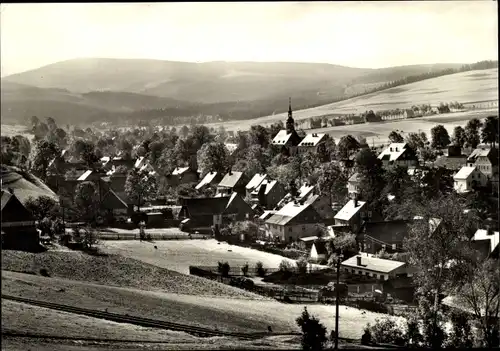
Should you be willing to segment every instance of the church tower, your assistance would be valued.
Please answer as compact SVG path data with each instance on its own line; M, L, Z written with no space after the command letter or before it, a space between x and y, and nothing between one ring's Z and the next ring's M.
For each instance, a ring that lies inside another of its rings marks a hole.
M295 131L295 127L294 120L292 116L291 100L291 96L289 99L289 104L288 117L286 123L286 130L287 134L293 133Z

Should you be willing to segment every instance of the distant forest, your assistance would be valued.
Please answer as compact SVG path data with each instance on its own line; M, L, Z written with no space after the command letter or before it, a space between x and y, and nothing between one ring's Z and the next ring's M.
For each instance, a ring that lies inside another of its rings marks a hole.
M127 114L119 113L108 113L104 115L94 116L98 120L105 120L114 124L130 124L135 125L142 120L167 125L181 125L195 123L207 123L219 121L244 120L286 112L289 106L284 102L289 97L279 97L263 100L204 104L200 103L194 104L184 103L180 106L156 109L146 109L132 112ZM447 69L410 76L383 84L379 86L360 93L333 97L318 96L316 92L305 93L293 100L293 108L297 110L315 107L348 99L415 82L447 75L474 70L480 70L498 68L498 61L487 60L465 65L458 69Z

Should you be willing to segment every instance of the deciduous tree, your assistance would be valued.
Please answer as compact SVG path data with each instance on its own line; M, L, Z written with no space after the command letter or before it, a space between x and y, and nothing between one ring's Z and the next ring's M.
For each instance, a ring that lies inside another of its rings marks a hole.
M60 150L58 146L54 143L43 140L36 143L34 156L32 164L32 171L43 180L45 181L47 177L47 171L49 163L57 156L60 155Z
M460 126L458 126L454 128L453 139L452 137L453 144L460 147L461 148L463 148L467 140L465 130Z
M142 203L149 200L156 195L157 191L157 185L156 178L148 173L139 171L135 168L129 171L125 184L125 191L128 197L132 202L136 204L139 210Z
M389 135L389 141L392 143L403 143L404 141L404 140L403 136L396 131L392 131Z
M498 127L499 123L499 119L498 116L491 116L487 117L482 127L481 132L481 138L483 143L489 143L492 147L496 142L498 145L499 139L499 131Z
M94 183L86 181L79 184L76 188L74 196L74 201L78 210L78 214L81 220L89 224L92 222L96 223L98 200L98 195L96 187Z
M198 152L198 166L202 169L204 173L213 172L224 173L228 169L229 163L228 156L228 152L225 146L222 142L212 142L204 144Z
M480 142L479 130L481 126L481 122L477 119L473 119L469 120L465 128L466 141L467 145L468 146L475 149Z
M431 137L432 141L431 143L431 147L437 149L441 149L447 147L450 143L450 138L448 132L444 126L442 125L437 125L431 129Z

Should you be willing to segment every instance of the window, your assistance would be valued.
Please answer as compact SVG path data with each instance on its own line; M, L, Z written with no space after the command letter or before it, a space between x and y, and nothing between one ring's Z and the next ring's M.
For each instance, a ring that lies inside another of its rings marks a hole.
M307 230L306 229L305 225L303 225L302 228L303 231Z
M355 272L355 270L353 268L352 271L353 275Z
M392 249L395 250L396 250L396 246L398 246L396 244L392 244Z
M290 232L292 232L292 228L290 226L289 231Z
M368 272L366 272L365 275L368 276L371 274Z
M349 269L345 268L345 272L349 272Z

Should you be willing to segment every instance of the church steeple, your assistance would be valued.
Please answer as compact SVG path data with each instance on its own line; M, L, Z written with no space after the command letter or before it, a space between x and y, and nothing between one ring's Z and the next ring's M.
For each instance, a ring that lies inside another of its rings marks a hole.
M286 122L286 126L287 134L288 134L292 133L295 129L295 125L294 120L292 116L291 97L289 99L289 103L288 118Z

